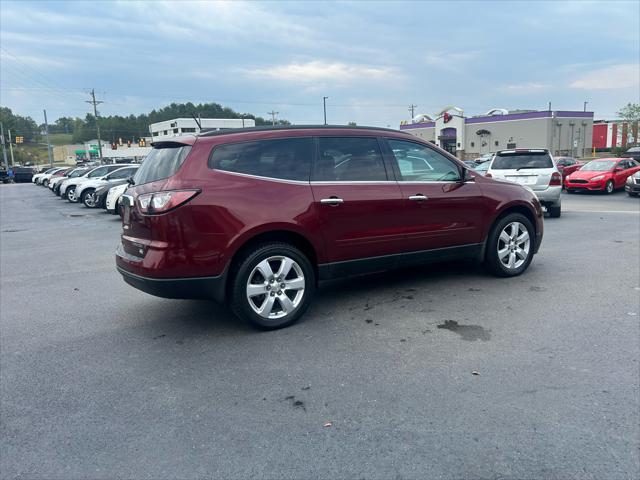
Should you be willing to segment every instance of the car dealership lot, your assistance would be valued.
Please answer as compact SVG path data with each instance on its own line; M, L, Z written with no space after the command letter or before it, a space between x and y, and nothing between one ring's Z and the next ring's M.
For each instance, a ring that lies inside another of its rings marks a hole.
M639 474L640 244L640 201L625 195L563 194L562 218L545 220L545 235L540 252L524 275L510 279L495 278L469 263L446 264L341 282L321 292L301 322L285 330L259 333L240 323L224 308L205 301L177 301L151 297L126 285L114 268L114 252L121 229L118 217L64 202L35 185L1 186L1 319L0 328L1 420L0 473L3 478L309 478L463 478L634 478Z

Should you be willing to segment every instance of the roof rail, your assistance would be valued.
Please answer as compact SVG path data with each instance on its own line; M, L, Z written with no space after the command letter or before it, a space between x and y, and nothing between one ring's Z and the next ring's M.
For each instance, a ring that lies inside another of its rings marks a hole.
M197 136L204 137L251 132L287 130L323 129L370 130L384 131L398 133L405 133L398 130L383 127L363 126L331 125L278 125L276 126L264 126L237 128L207 131L200 132Z

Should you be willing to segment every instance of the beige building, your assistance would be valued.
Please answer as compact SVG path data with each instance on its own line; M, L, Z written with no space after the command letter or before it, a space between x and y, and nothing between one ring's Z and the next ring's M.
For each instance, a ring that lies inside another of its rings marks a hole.
M593 122L593 112L573 111L509 111L502 109L494 109L481 116L465 117L462 109L450 106L435 114L434 118L424 114L416 116L412 121L401 123L400 129L436 144L462 159L474 158L483 154L511 148L547 148L555 155L567 155L581 157L589 154L592 146Z

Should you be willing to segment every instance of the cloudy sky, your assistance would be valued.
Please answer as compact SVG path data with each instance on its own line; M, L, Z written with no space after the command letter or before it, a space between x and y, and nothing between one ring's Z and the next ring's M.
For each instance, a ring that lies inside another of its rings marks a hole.
M450 104L462 107L467 115L480 114L492 108L546 109L550 100L554 109L581 110L586 99L597 118L612 118L623 104L640 101L640 2L506 2L423 2L182 2L21 2L0 1L0 100L2 105L42 122L42 109L46 107L50 120L63 115L83 116L89 109L87 91L95 87L104 114L144 113L172 102L218 102L242 112L264 116L272 110L294 123L322 123L322 96L328 96L328 123L355 123L395 127L409 117L408 104L417 104L416 113L433 113Z

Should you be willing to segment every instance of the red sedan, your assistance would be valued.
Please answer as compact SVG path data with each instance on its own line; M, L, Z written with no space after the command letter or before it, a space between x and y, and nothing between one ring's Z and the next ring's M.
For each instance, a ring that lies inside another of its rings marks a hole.
M558 169L562 176L563 186L565 180L567 176L577 170L585 164L578 161L572 157L564 157L555 157L556 165Z
M565 187L568 193L573 193L578 190L603 191L611 194L614 190L624 188L626 180L629 176L640 170L640 163L632 159L622 158L604 158L602 159L592 160L584 165L578 170L567 176L565 182Z

